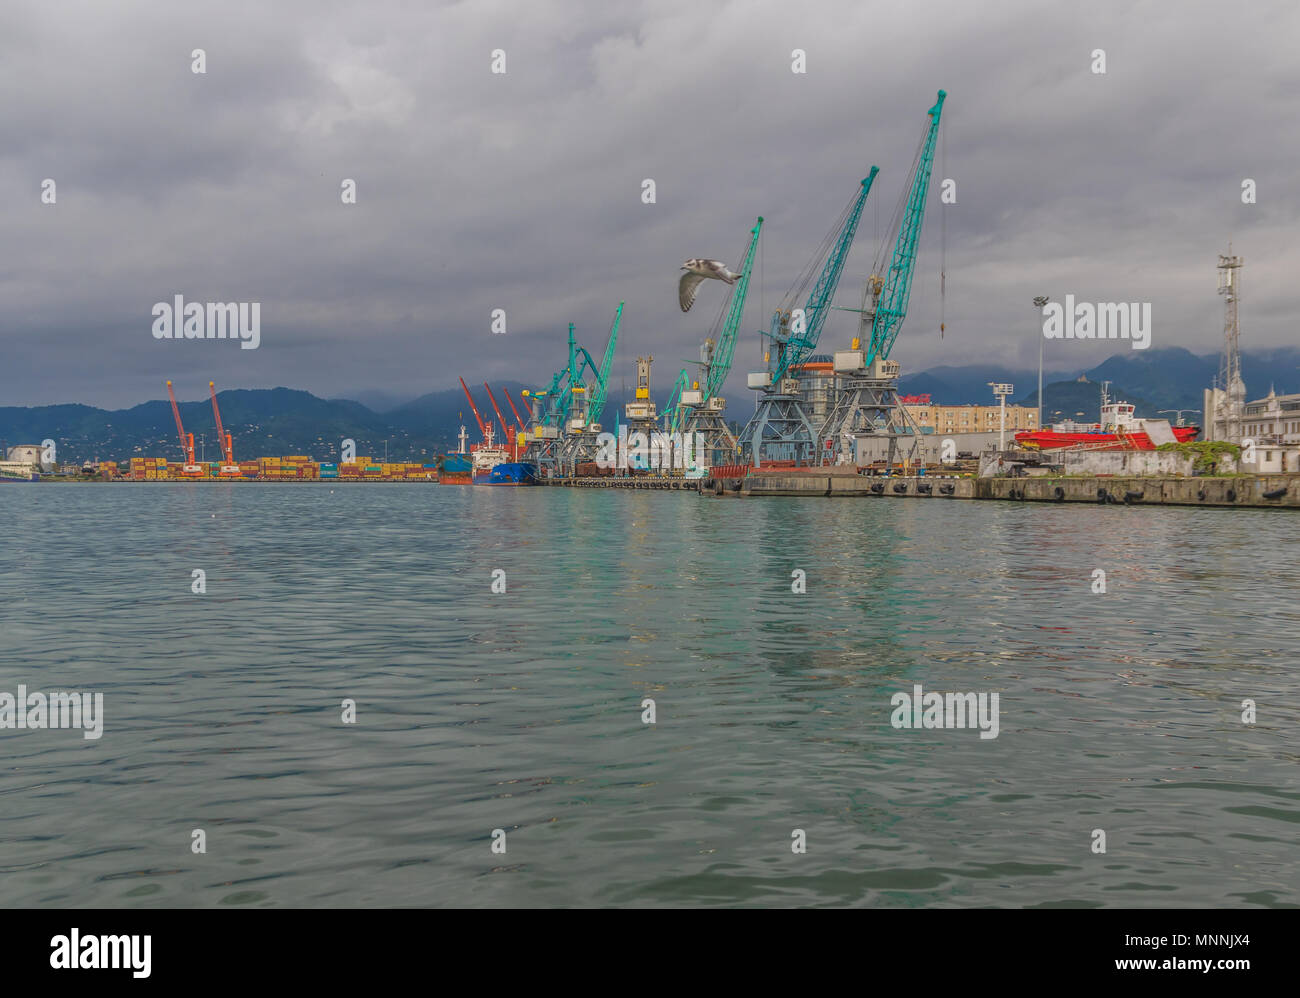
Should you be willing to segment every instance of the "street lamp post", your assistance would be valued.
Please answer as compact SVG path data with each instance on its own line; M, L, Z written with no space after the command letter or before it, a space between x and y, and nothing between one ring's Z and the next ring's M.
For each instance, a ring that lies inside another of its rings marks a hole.
M1036 430L1042 430L1043 396L1043 342L1045 338L1040 327L1039 334L1039 345L1038 390L1037 397L1038 405ZM1040 311L1048 304L1049 299L1045 296L1038 296L1033 299L1034 307Z
M1000 399L1001 417L999 439L999 452L1005 451L1005 406L1006 398L1014 392L1014 386L1009 383L998 383L990 382L994 395Z

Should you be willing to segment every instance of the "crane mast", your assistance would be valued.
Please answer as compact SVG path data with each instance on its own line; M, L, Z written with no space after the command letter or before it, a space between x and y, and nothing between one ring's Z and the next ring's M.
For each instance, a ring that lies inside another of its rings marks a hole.
M219 468L218 477L240 477L241 473L239 468L235 463L233 455L233 444L231 435L224 431L215 390L214 382L210 381L209 386L212 406L217 429L219 446L223 454L224 464Z
M602 428L599 421L605 409L608 395L608 381L616 352L621 320L625 303L620 301L615 312L602 361L598 367L586 349L576 344L571 324L569 341L570 365L569 390L564 394L570 404L561 424L561 434L554 451L554 459L560 470L574 475L578 464L594 460L599 453L598 438ZM589 371L592 381L586 380Z
M503 393L520 429L526 429L527 423L520 415L517 407L509 392L508 387L503 388Z
M460 381L463 390L471 407L471 410L476 420L485 441L488 436L488 430L486 425L480 415L476 405L462 377L461 376Z
M624 302L620 302L617 308L607 343L589 405L589 422L598 423L603 413L607 398L608 381L614 359Z
M936 143L946 91L939 90L935 104L926 112L930 119L921 141L907 198L901 209L889 267L883 278L873 271L864 288L859 337L853 340L850 350L835 352L832 366L836 380L833 405L818 432L818 450L824 463L864 463L884 459L892 468L901 448L905 465L919 458L918 431L897 399L899 365L888 358L906 317L931 176ZM869 328L869 341L864 345L861 340Z
M876 357L887 358L900 331L909 303L919 237L923 223L937 137L946 91L939 90L935 104L927 112L931 119L924 139L913 182L900 226L891 263L883 284L883 290L874 294L871 334L865 364L869 366Z
M192 477L202 474L202 470L196 463L194 451L194 439L193 434L187 434L184 429L178 405L173 390L172 383L169 379L166 383L182 453L183 466L182 475Z
M868 177L861 182L861 189L847 211L820 275L805 304L801 332L790 310L778 309L773 317L769 338L777 344L776 366L772 370L772 384L778 386L792 368L806 359L817 346L832 298L840 280L872 184L879 169L873 165Z
M707 365L705 389L705 400L718 396L731 368L737 335L747 297L750 277L764 219L760 216L751 230L749 243L741 270L721 333Z
M756 466L771 460L791 460L801 465L816 461L817 411L801 393L797 368L809 359L819 340L833 296L843 272L868 195L879 170L874 166L841 216L818 278L812 287L801 315L783 304L772 317L767 355L768 371L748 376L749 387L763 391L757 409L740 435L740 451ZM791 305L808 281L805 277L786 296Z
M503 443L510 452L515 455L516 443L511 434L508 426L502 414L498 404L487 382L485 382L484 386L503 432Z
M676 432L680 426L685 434L700 434L703 453L703 465L709 467L734 462L739 445L723 415L726 403L721 390L730 372L739 326L742 320L763 220L760 216L751 230L737 281L716 339L707 338L701 348L701 365L703 369L703 389L697 381L690 390L685 388L686 370L682 370L674 387L675 407L669 410L669 432Z

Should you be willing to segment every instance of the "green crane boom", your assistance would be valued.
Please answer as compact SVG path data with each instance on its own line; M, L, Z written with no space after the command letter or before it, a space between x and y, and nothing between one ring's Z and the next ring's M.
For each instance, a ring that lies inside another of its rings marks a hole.
M811 291L803 311L802 324L792 324L792 312L779 308L773 317L770 338L776 345L776 355L771 364L772 385L779 390L780 381L785 378L791 368L803 362L816 348L832 297L841 277L865 203L879 168L873 165L868 177L861 181L860 190L845 211L839 224L838 233L829 249L821 274Z
M716 341L711 337L705 341L701 363L705 370L703 397L707 400L718 395L731 369L738 330L742 317L763 218L759 217L751 230L749 244L744 254L740 275L733 289L727 312ZM681 369L669 398L668 408L665 413L668 431L676 432L683 421L683 412L679 405L681 393L687 389L691 382L686 370Z
M588 422L599 422L607 399L608 380L611 372L616 349L617 339L625 302L620 302L613 321L606 348L589 404Z
M760 215L751 231L751 238L744 259L739 278L734 289L727 316L709 362L704 399L709 399L719 394L731 368L738 329L742 318L753 264L763 220Z
M664 414L667 433L677 432L683 420L682 408L679 404L682 392L686 390L690 382L686 369L680 369L672 390L669 395L668 406Z
M887 358L900 331L908 306L919 237L922 226L939 124L946 92L939 89L936 102L927 112L931 119L918 158L914 179L901 221L890 266L882 285L876 284L878 300L874 308L870 342L864 362L869 366L876 357Z

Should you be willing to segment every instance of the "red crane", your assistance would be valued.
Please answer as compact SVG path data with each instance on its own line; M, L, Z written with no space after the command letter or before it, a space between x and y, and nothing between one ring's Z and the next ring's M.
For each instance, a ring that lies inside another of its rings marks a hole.
M172 383L169 379L166 384L176 425L183 456L182 476L193 477L202 475L202 470L195 461L193 433L187 434L184 430L177 402L173 390Z
M225 463L219 470L219 477L242 477L239 467L235 463L233 456L233 447L231 435L225 432L222 424L215 389L214 382L210 381L209 385L212 405L218 434L218 442L223 454Z
M521 430L526 428L526 422L520 416L507 387L503 391L509 405L513 412Z
M505 446L515 455L516 443L503 417L496 400L487 382L485 382L484 387L488 394L504 435Z
M488 430L479 413L472 397L462 377L460 377L460 382L468 400L472 411L482 434L486 440Z

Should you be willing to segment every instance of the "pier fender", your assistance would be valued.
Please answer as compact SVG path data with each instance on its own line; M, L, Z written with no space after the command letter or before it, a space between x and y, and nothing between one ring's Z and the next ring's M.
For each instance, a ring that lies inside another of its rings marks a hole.
M1144 491L1126 491L1124 498L1124 502L1127 506L1140 501L1144 498Z
M1235 502L1237 498L1237 492L1233 489L1229 488L1226 492L1226 500L1229 502Z
M1280 499L1286 495L1288 491L1288 487L1284 486L1278 489L1263 493L1263 498L1271 500Z
M1097 499L1099 503L1104 504L1111 498L1105 488L1098 488L1097 493Z
M1058 485L1054 490L1054 496L1057 502L1064 502L1066 494L1064 488Z
M917 489L918 493L928 494L932 494L932 485L928 483L917 483Z
M940 486L940 493L947 496L952 496L955 492L955 485L951 484L945 484Z
M893 491L897 494L902 494L906 493L907 489L907 485L904 483L898 483L893 486Z
M875 482L870 487L871 492L876 495L880 495L884 493L885 487L883 483L879 482Z
M1207 492L1203 489L1199 489L1196 494L1199 501L1204 501L1207 497Z

